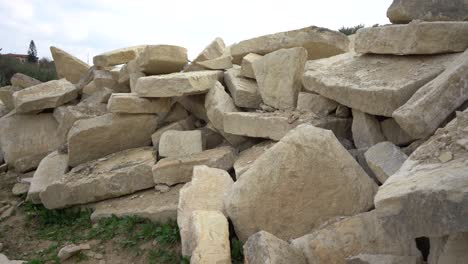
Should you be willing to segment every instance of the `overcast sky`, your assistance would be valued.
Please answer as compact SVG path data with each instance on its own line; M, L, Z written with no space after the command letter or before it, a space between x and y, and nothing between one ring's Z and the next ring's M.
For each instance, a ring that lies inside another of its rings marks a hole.
M0 0L0 48L3 48L2 53L15 53L26 54L30 40L35 40L39 57L51 57L49 49L51 45L59 47L87 62L89 53L90 63L94 55L117 48L142 44L169 44L183 46L189 50L189 58L193 59L200 51L216 37L221 37L228 45L246 39L266 34L296 29L314 25L336 30L342 26L385 24L389 23L385 13L392 0L259 0L234 0L228 1L214 0L53 0Z

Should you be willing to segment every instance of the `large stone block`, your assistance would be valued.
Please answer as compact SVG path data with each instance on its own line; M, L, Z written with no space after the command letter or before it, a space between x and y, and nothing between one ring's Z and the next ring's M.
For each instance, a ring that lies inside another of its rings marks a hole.
M368 148L380 142L385 141L385 138L382 133L380 126L380 124L376 118L377 117L362 112L358 110L352 109L353 116L352 131L354 143L357 148Z
M155 162L152 149L149 147L142 148L130 149L115 153L98 160L82 164L74 168L62 178L49 185L44 191L40 193L40 198L45 207L49 209L61 208L79 204L84 204L121 196L153 187L154 183L152 177L151 168Z
M240 74L245 77L253 79L256 79L253 67L253 63L257 60L262 58L263 56L254 53L250 53L243 57L241 65L241 70Z
M189 155L201 152L204 150L205 146L201 130L183 131L169 130L164 132L161 136L159 144L159 155L163 157L177 157Z
M163 133L170 130L181 131L191 130L195 129L194 121L195 123L195 121L193 117L188 117L188 118L172 123L163 127L159 128L153 133L151 137L154 149L159 149L159 144L161 137Z
M466 1L462 0L440 0L436 1L414 0L393 0L392 4L387 11L387 16L392 23L408 23L413 20L436 21L459 21L468 20L468 6Z
M232 61L232 57L230 56L222 56L217 58L197 63L198 65L203 67L204 69L213 70L224 70L229 69L233 67Z
M238 112L240 111L234 104L233 100L225 90L224 86L220 82L216 82L207 94L205 98L205 107L207 114L207 116L212 125L218 130L224 131L224 117L226 113L233 112Z
M87 72L90 67L85 63L79 59L68 53L58 48L51 46L50 49L53 59L55 67L57 72L58 78L63 78L67 79L71 83L75 84L79 82L81 77Z
M157 126L156 116L147 114L137 115L128 115L107 114L93 118L80 120L76 121L68 133L68 143L69 165L73 167L85 162L100 158L112 153L127 149L149 145L151 142L151 135L156 130Z
M248 171L236 182L226 197L225 204L227 212L234 225L237 235L242 241L246 241L249 236L264 229L283 240L294 238L306 234L329 219L341 215L353 215L370 209L373 205L373 199L377 186L366 174L353 158L334 136L332 132L309 125L302 125L291 131L277 143L258 158Z
M114 50L98 55L93 58L93 62L95 66L104 67L114 66L116 65L128 63L130 61L137 58L140 53L146 48L146 44L137 46L130 47Z
M15 73L12 77L10 81L12 86L14 86L22 88L26 88L37 85L42 83L42 82L34 78L33 78L21 73Z
M320 116L328 115L336 110L339 104L336 102L320 95L306 92L300 92L298 96L297 110L306 111L310 111Z
M255 80L248 79L241 76L239 68L234 68L227 70L224 74L224 80L229 91L234 101L234 104L239 107L252 108L259 108L259 106L262 102L262 99L260 95L258 86Z
M114 113L120 113L141 114L162 113L169 112L171 108L172 102L170 98L161 98L157 99L149 98L140 98L137 94L131 93L113 93L110 97L108 104L108 108L109 112Z
M296 107L298 94L302 87L302 76L304 71L304 67L307 59L307 49L298 46L297 48L283 49L270 53L257 60L253 63L253 67L259 90L263 102L268 105L278 109L295 109Z
M239 158L235 161L234 166L235 173L236 175L236 179L239 179L241 175L249 169L253 164L256 159L257 159L270 148L274 145L275 142L271 141L265 141L263 142L258 144L254 146L239 153Z
M378 179L380 183L384 183L390 176L397 172L408 157L405 153L404 153L396 146L390 142L381 142L368 149L364 154L368 165Z
M148 75L161 74L167 74L181 71L188 62L187 53L187 49L178 46L168 45L149 45L145 47L145 48L137 59L137 63L140 68L142 72Z
M222 56L225 51L225 44L223 40L223 39L219 37L215 39L207 46L205 48L184 70L184 72L197 71L205 70L205 68L204 67L199 65L198 63L201 62L210 60L215 59Z

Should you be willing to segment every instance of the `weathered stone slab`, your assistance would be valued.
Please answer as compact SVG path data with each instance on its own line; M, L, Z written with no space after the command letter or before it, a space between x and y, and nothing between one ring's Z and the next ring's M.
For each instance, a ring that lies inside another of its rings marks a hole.
M205 98L205 107L207 114L207 116L212 125L218 130L224 131L224 116L229 112L238 112L240 111L234 104L233 100L225 90L224 86L220 82L216 82L212 88L210 89Z
M0 119L0 143L5 161L8 165L14 167L17 171L22 172L36 168L44 157L58 148L64 142L57 137L57 123L52 114L27 115L9 114Z
M231 46L231 54L233 57L233 63L239 64L244 56L250 53L255 53L260 55L264 55L277 50L281 49L297 47L303 47L307 49L309 60L330 57L339 54L344 53L348 51L349 40L344 34L324 28L323 28L313 26L296 30L272 34L242 41Z
M151 168L155 162L152 149L149 147L142 148L130 149L115 153L98 160L93 161L83 164L74 168L62 178L49 185L40 195L41 200L45 207L49 209L61 208L79 204L84 204L121 196L153 187L154 185L152 178Z
M286 242L265 231L261 231L250 236L244 246L244 252L246 263L253 264L278 264L285 263L306 264L305 258L300 251L296 249L291 246Z
M421 257L415 256L398 256L394 255L376 254L361 254L347 259L347 264L423 264Z
M27 113L50 108L54 108L64 104L76 98L78 94L78 92L73 84L64 79L59 80L55 80L40 84L18 91L13 94L13 99L15 107L17 113Z
M242 241L246 241L249 236L261 230L266 230L279 238L284 240L293 238L303 235L331 218L341 215L353 215L367 210L372 207L374 194L378 187L367 175L335 137L332 132L309 125L301 125L289 133L257 159L250 169L244 173L240 179L234 183L233 187L226 197L225 204L227 212L234 225L237 235Z
M415 138L423 138L429 136L441 125L443 121L468 99L468 51L466 51L450 64L444 72L422 87L402 106L395 111L392 115L400 126L404 130L411 136Z
M193 169L193 173L192 180L183 187L180 192L177 220L180 230L182 245L182 255L191 255L191 252L194 250L196 243L191 237L190 219L193 211L198 210L218 211L225 215L223 200L223 197L232 186L233 181L229 174L224 170L212 168L205 166L195 166Z
M392 175L397 172L408 157L405 153L404 153L396 146L390 142L381 142L368 149L364 154L368 165L372 170L379 181L383 183Z
M197 71L205 70L205 68L197 64L200 62L215 59L222 56L225 51L225 45L224 40L218 37L211 42L192 62L192 63L187 66L184 70L184 72Z
M176 73L164 75L143 77L139 78L136 84L136 86L133 92L137 93L140 97L173 97L207 93L214 85L218 81L222 81L223 77L222 71L199 71L193 72Z
M53 59L55 67L57 72L58 78L63 78L67 79L71 83L75 84L79 82L82 75L86 73L90 67L85 63L79 59L68 53L58 48L51 46L50 49Z
M259 106L262 102L257 83L253 80L248 79L241 76L239 68L234 68L227 70L224 74L224 80L229 91L234 101L234 104L239 107L252 108L259 108Z
M269 141L265 141L263 142L258 144L254 146L239 153L239 158L235 161L234 166L235 173L236 175L236 179L239 179L241 175L249 169L253 164L256 159L257 159L270 148L275 144L275 142Z
M137 94L131 93L113 93L110 98L108 104L108 108L109 112L116 113L144 114L169 112L171 108L172 103L170 98L162 98L158 99L148 98L140 98Z
M22 88L26 88L37 85L42 83L42 82L34 78L33 78L21 73L15 73L12 77L10 81L12 86L14 86Z
M103 157L109 154L127 149L149 145L151 142L151 134L156 130L157 126L156 116L147 114L137 115L128 115L107 114L93 118L80 120L74 123L68 134L68 145L69 165L73 167L85 162Z
M22 90L22 88L14 86L5 86L0 88L0 98L7 109L12 110L10 109L14 109L15 105L14 106L13 94L18 91Z
M376 118L377 117L362 112L358 110L352 109L353 116L352 131L354 143L357 148L368 148L380 142L385 141L385 138L382 133L380 126L380 124Z
M118 81L118 76L115 76L112 71L102 70L95 70L94 73L94 80L93 78L94 87L95 91L101 90L107 88L112 90L117 93L126 93L130 91L129 87L128 86L124 84L120 84ZM95 92L93 91L88 89L87 93L91 92Z
M399 236L399 234L391 233L387 233L382 226L375 212L373 211L346 218L339 219L324 226L305 236L295 239L291 242L292 246L302 251L308 263L326 263L345 264L347 258L361 254L383 254L421 257L414 240Z
M275 51L264 56L253 63L253 68L258 85L260 94L264 103L278 109L295 109L296 107L298 94L302 87L302 76L304 71L304 67L307 59L307 49L298 46L297 48L283 49Z
M396 122L393 118L388 118L380 123L381 127L381 130L386 139L394 144L399 146L403 145L407 145L412 142L416 140L415 139L408 135Z
M156 130L156 132L152 134L151 138L152 140L153 146L155 149L159 149L159 144L161 137L163 133L170 130L181 131L191 130L195 129L194 121L195 121L193 117L189 117L184 119L170 124L160 128Z
M232 61L232 57L230 56L222 56L217 58L200 62L196 63L206 69L211 70L225 70L233 67Z
M131 216L137 216L161 223L171 220L177 220L177 209L179 198L179 192L182 186L181 184L176 186L172 187L166 192L158 192L153 189L139 192L125 196L99 202L93 206L94 210L91 216L91 221L96 222L101 219L110 217L114 215L118 217Z
M336 110L338 106L338 103L334 101L317 94L310 93L306 92L300 92L298 96L297 106L297 110L310 111L320 116L328 115Z
M38 167L34 174L29 190L28 195L28 200L36 204L42 203L41 202L39 194L55 181L63 178L68 170L68 158L67 154L62 154L57 151L54 151L48 155L40 162Z
M162 133L159 144L159 155L163 157L177 157L189 155L201 152L205 149L204 142L201 130L181 131L173 130L169 130Z
M462 263L468 259L468 252L465 250L468 246L468 233L464 232L465 233L458 233L445 236L438 238L430 238L430 252L429 256L428 263L433 264L443 264L458 263Z
M387 16L393 24L408 23L413 20L436 21L459 21L468 20L468 7L466 1L460 0L442 0L436 1L414 0L394 0L392 4L387 11Z
M137 58L137 57L146 47L146 45L141 45L137 46L129 47L111 51L98 55L93 58L93 62L95 66L104 67L114 66L116 65L128 63L130 61Z
M336 101L341 104L360 111L371 114L391 117L393 112L408 101L413 94L421 87L439 75L445 68L457 55L425 56L407 56L359 55L349 53L326 59L307 62L303 83L305 89Z
M254 79L256 78L255 75L253 67L253 63L257 60L262 58L263 56L254 53L250 53L243 57L241 65L241 70L240 74L245 77Z
M185 183L191 181L193 168L198 165L205 165L214 168L225 170L231 169L236 158L235 148L224 146L226 147L221 147L182 157L163 158L153 166L153 176L155 184L165 184L171 186L180 183Z
M329 116L327 117L317 117L310 113L301 114L296 112L290 113L274 112L270 113L240 112L233 112L231 113L226 113L224 119L224 126L225 132L238 135L253 137L267 138L278 141L291 130L301 124L308 123L321 128L332 130L336 136L345 138L349 137L351 125L351 120Z
M143 51L137 59L137 63L140 68L142 72L148 75L161 74L167 74L181 71L188 62L187 55L187 49L178 46L168 45L148 45Z
M454 52L464 52L468 47L468 22L428 22L414 21L407 25L388 25L380 27L373 27L361 29L357 33L355 41L355 52L360 53L389 54L402 55L439 54Z

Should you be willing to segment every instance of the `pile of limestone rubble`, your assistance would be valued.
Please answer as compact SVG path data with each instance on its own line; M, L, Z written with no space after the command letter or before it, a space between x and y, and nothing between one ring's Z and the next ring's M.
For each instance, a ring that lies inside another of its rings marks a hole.
M18 73L11 79L12 86L0 88L3 116L0 120L0 142L5 162L0 168L21 173L35 171L27 189L29 200L51 209L82 205L93 208L92 221L109 216L139 215L157 221L177 219L181 234L183 255L190 256L192 263L231 263L230 238L236 236L244 243L245 263L352 263L413 264L427 262L431 264L467 263L468 259L468 112L468 22L468 7L461 1L443 4L419 0L396 0L387 13L391 21L398 24L360 29L352 38L324 28L311 27L249 39L226 47L221 38L214 40L189 64L185 48L168 45L145 45L116 50L96 56L92 67L54 46L51 50L60 80L43 83Z

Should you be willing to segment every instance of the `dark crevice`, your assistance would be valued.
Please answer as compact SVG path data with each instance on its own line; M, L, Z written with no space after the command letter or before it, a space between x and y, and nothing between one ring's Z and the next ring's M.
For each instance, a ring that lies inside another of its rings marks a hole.
M418 250L420 251L423 257L423 260L427 262L428 258L430 251L430 242L429 238L425 237L420 237L415 239Z

